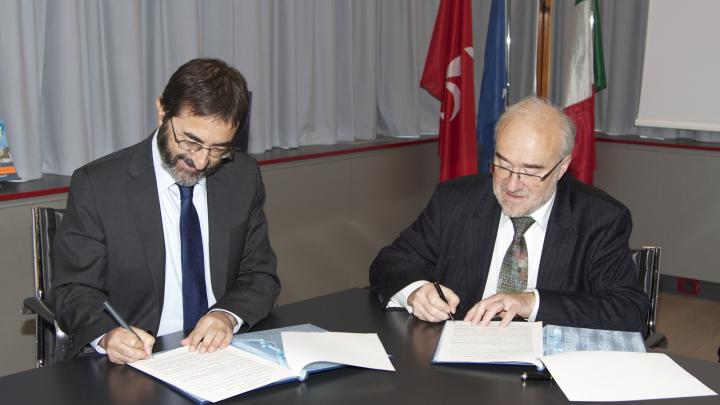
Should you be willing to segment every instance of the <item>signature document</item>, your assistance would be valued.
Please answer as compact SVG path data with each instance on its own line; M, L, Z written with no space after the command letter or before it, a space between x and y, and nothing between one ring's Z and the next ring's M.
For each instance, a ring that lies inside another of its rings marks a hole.
M543 333L542 322L512 322L505 328L499 328L499 321L493 321L486 328L461 321L446 322L433 360L434 363L496 363L541 365L538 359L543 356Z
M304 368L310 364L318 362L327 362L381 370L395 371L388 356L376 334L343 333L335 332L281 332L287 366L282 365L232 346L210 353L200 354L196 351L191 353L186 346L157 354L151 358L135 362L130 365L178 389L199 402L215 402L262 387L283 382L303 380L306 375Z

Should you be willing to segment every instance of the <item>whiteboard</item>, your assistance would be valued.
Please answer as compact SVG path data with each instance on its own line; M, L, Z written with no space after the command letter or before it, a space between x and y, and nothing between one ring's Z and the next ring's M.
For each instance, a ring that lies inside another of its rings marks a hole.
M712 131L720 131L720 19L720 0L706 0L680 1L674 0L651 0L649 6L640 104L635 125L642 126Z

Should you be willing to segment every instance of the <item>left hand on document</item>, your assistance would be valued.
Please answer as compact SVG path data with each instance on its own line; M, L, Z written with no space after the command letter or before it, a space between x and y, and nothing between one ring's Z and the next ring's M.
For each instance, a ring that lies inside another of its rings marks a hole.
M502 293L495 294L476 303L467 313L464 320L476 325L487 326L494 317L499 316L502 318L500 326L503 327L508 325L516 315L527 319L531 314L534 307L535 299L535 294L532 292L523 292L510 294Z
M233 336L233 331L236 321L232 315L222 311L211 311L200 318L192 332L180 342L184 346L189 346L190 351L196 350L200 353L213 352L218 349L222 349L226 347L231 343Z

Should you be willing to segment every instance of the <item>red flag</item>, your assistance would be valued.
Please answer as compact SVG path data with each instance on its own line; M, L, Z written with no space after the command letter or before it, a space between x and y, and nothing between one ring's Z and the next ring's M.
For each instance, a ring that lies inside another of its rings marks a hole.
M425 89L433 96L441 101L441 108L439 128L439 150L441 161L440 180L444 181L455 177L477 173L477 150L473 63L472 26L471 0L441 0L420 84Z

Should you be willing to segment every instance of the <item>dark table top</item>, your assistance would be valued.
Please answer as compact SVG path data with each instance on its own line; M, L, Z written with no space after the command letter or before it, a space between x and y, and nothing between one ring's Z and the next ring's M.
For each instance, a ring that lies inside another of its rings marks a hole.
M559 387L553 381L533 381L523 385L518 375L529 368L517 366L453 365L432 365L431 362L443 325L421 322L402 311L383 311L377 299L367 289L352 289L337 293L275 308L267 319L257 326L257 330L306 323L311 323L331 331L370 333L376 332L392 359L396 372L377 371L348 367L310 375L305 382L293 382L264 388L223 401L229 404L395 404L426 404L441 405L469 403L484 404L561 404L569 403ZM44 368L31 370L0 378L1 403L34 404L187 404L192 402L166 385L130 367L111 364L103 356L76 359ZM702 381L712 390L720 393L720 364L682 356L670 355L675 361ZM659 404L719 404L720 399L716 396L631 402L640 405ZM179 346L180 333L158 338L157 351Z

